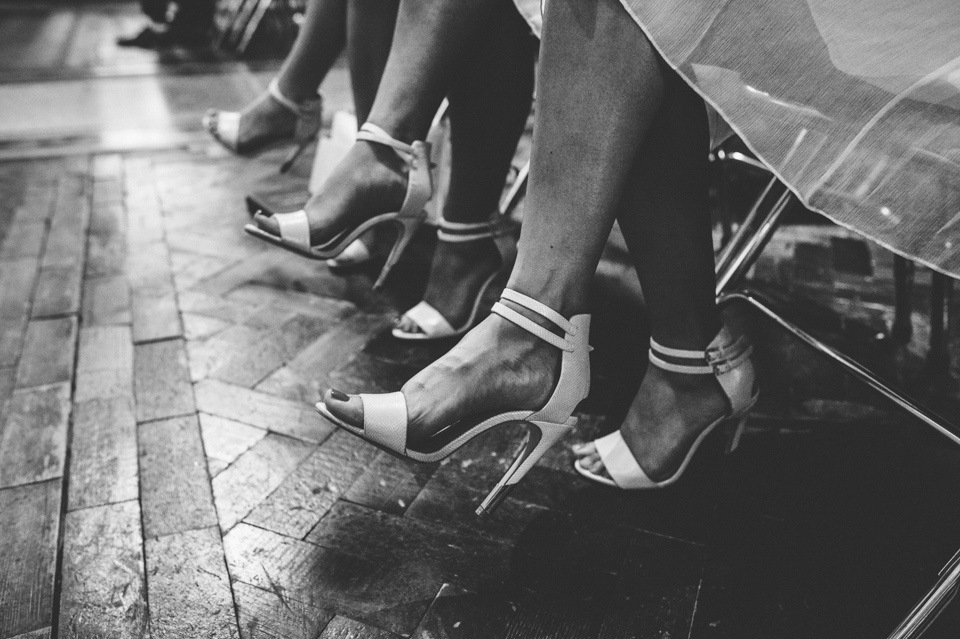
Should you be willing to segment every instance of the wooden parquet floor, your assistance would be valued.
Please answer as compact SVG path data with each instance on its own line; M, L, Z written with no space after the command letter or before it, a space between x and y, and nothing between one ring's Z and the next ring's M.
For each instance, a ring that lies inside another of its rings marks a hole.
M699 457L681 484L659 493L627 494L588 484L572 471L569 444L616 428L643 372L643 311L622 263L605 259L596 283L593 388L574 435L543 459L493 518L478 522L472 511L509 461L519 433L498 432L472 443L441 463L422 465L398 460L333 427L311 408L322 390L393 391L446 347L402 344L388 335L394 317L419 297L433 242L426 232L380 294L371 290L375 267L345 274L257 242L240 231L247 218L243 198L254 186L277 185L277 154L249 162L228 156L204 142L180 150L76 153L63 157L0 161L0 639L94 638L487 639L669 639L882 637L890 632L956 550L960 513L952 488L960 477L960 456L887 411L862 409L854 421L825 419L825 413L848 415L867 393L757 318L746 318L756 338L766 402L737 454L724 461L714 448ZM954 605L934 626L930 637L956 637L960 617ZM835 278L826 266L796 276ZM194 111L207 98L180 94ZM817 243L799 232L792 245ZM303 175L287 184L302 189Z

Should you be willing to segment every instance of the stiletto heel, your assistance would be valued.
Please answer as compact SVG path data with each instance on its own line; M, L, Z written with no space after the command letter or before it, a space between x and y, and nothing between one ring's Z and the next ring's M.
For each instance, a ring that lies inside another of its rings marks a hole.
M355 426L334 416L323 401L315 405L318 411L343 429L374 444L395 455L421 462L437 461L451 454L473 438L492 428L513 423L522 423L528 428L527 438L507 472L478 508L477 514L489 515L502 502L510 488L520 481L550 447L572 428L577 421L572 415L578 404L588 395L590 385L588 344L590 316L586 314L575 315L568 320L554 310L527 296L505 288L500 298L541 316L563 332L555 333L500 302L494 304L493 312L562 351L560 376L550 398L540 410L513 410L490 417L477 416L463 419L440 429L428 440L411 447L407 440L408 422L406 401L402 392L359 396L363 405L363 426Z
M432 183L430 173L430 145L419 140L409 145L394 139L379 127L370 123L365 123L357 134L357 140L390 146L407 165L407 191L400 211L377 215L350 229L346 229L320 245L311 245L309 220L304 209L289 213L277 213L271 216L278 223L280 234L276 235L264 230L255 224L248 224L243 228L248 234L311 259L326 260L336 257L346 250L363 233L377 225L389 222L399 225L398 237L375 286L379 287L410 241L425 217L424 206L432 196ZM267 217L258 213L254 219L259 221Z
M287 97L280 91L277 79L273 78L268 86L268 93L275 102L297 116L292 139L296 146L280 166L280 173L286 173L305 148L316 139L321 127L322 117L322 98L318 96L297 102ZM291 140L291 136L285 135L278 138L254 145L240 143L239 136L241 113L237 112L210 110L202 118L203 127L213 139L232 152L241 155L259 154L275 147L288 144Z
M507 228L504 217L497 213L491 221L476 223L454 223L441 218L437 234L439 241L455 243L492 239L501 257L501 266L483 282L475 297L470 314L464 324L455 329L441 313L426 301L422 301L404 313L403 318L415 324L421 332L405 331L398 327L393 329L392 335L398 339L413 340L435 340L462 336L471 329L478 319L481 305L488 291L500 277L512 267L517 254L517 242Z
M375 290L380 289L393 267L397 262L409 244L426 215L422 209L420 213L417 217L405 217L397 219L398 227L398 235L376 281L373 286Z
M528 429L527 437L513 462L502 478L491 491L477 509L476 514L481 517L489 516L502 502L512 489L527 473L547 451L576 425L578 418L572 417L562 424L538 421L524 422Z
M575 469L585 477L601 484L627 489L651 489L665 487L677 481L686 469L699 446L712 431L724 424L727 428L726 452L732 452L739 444L748 414L757 401L756 379L751 359L752 347L744 336L735 339L725 325L704 352L664 347L651 338L649 357L650 364L667 371L685 374L711 374L715 376L730 403L730 413L712 422L698 435L679 468L671 477L659 482L651 480L642 469L618 430L593 442L610 479L584 468L579 459L575 462Z
M738 420L730 420L727 426L725 453L729 454L735 451L739 444L746 425L747 416L745 415Z

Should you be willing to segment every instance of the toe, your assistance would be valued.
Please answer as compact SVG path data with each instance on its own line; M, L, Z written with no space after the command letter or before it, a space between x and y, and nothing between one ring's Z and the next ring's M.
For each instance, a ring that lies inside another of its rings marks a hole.
M396 323L397 328L401 331L407 333L419 334L423 332L418 325L405 315L399 317Z
M577 457L581 458L597 454L596 445L592 442L586 442L573 445L572 450Z
M363 427L363 404L360 397L347 395L334 389L329 389L324 395L323 402L332 415L345 422L359 428Z
M600 455L591 455L582 458L580 460L582 467L595 474L603 476L608 476L604 466L599 456Z
M261 211L254 215L254 220L258 227L262 230L277 236L281 235L278 222L271 216L264 215Z

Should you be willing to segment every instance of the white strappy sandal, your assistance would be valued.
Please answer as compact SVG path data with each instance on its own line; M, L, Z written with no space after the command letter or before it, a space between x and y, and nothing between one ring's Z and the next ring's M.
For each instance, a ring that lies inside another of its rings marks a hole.
M322 401L316 405L318 411L340 427L394 454L420 462L433 462L448 456L474 437L494 427L510 423L520 423L527 427L528 434L524 444L506 473L477 509L477 515L489 515L502 501L512 487L521 480L547 450L575 425L577 420L572 413L589 392L589 336L590 314L575 315L568 320L555 311L531 298L510 289L505 289L501 298L539 315L562 330L563 336L548 330L500 302L493 306L493 312L563 351L560 375L552 395L543 408L536 410L518 410L506 412L487 418L468 418L443 428L428 441L417 448L408 448L407 439L408 414L404 395L400 392L385 394L361 394L364 414L362 429L334 417Z
M380 287L425 218L424 206L432 196L432 185L430 173L430 146L427 142L416 141L409 145L394 139L378 126L366 122L357 134L357 140L381 144L392 148L408 167L408 185L404 201L399 211L377 215L353 228L344 230L323 244L311 246L309 220L303 209L290 213L278 213L271 216L279 223L280 236L269 233L253 223L243 227L247 233L281 247L312 259L327 260L341 254L363 233L375 226L389 222L398 225L398 235L376 282L374 288ZM265 217L257 213L255 220Z
M489 289L501 274L512 267L517 255L517 243L499 214L493 220L479 223L457 223L441 219L437 235L439 241L456 243L475 241L485 239L493 239L501 258L501 266L485 280L478 291L469 316L462 326L454 328L441 313L425 301L421 301L402 316L420 327L420 332L403 331L399 326L392 329L392 335L398 339L413 340L433 340L458 337L468 332L478 319L481 305Z
M594 441L597 451L610 478L591 472L577 460L574 467L583 476L599 483L619 488L637 490L663 488L677 481L686 469L698 447L713 430L722 424L728 427L726 452L732 452L739 443L748 414L758 399L754 368L750 358L752 347L744 336L735 339L725 325L704 352L663 347L651 338L649 358L651 364L668 371L689 374L714 374L730 403L730 413L713 422L697 437L678 470L671 477L659 482L649 479L638 463L618 430Z
M280 173L286 173L305 148L316 139L321 127L322 117L322 98L319 96L299 102L294 101L283 95L279 88L277 79L273 78L268 85L268 93L273 100L297 116L292 139L288 136L254 145L241 145L239 139L241 112L210 110L202 117L203 128L218 142L230 151L239 155L248 155L262 152L288 143L292 141L296 146L280 166Z

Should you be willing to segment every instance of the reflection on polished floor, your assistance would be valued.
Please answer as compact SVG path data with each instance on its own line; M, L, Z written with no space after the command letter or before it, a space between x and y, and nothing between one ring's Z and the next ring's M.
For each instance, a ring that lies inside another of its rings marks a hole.
M347 391L393 390L443 349L397 343L387 331L396 312L416 301L432 246L427 233L381 294L371 290L374 267L347 275L267 247L239 231L247 216L243 196L254 186L302 190L309 167L302 160L290 178L275 177L280 153L247 162L227 155L200 135L198 117L208 106L237 107L263 89L275 62L250 66L205 54L202 60L115 49L114 37L139 26L135 4L93 4L80 9L0 7L0 309L0 639L54 637L531 638L884 638L932 583L959 543L960 509L951 489L960 479L960 454L758 317L734 308L756 338L765 396L740 450L728 459L708 450L679 485L655 494L625 494L588 484L573 473L567 446L545 458L491 521L476 521L472 511L516 444L513 433L493 435L432 466L401 462L335 429L310 407L320 391L332 384ZM768 250L753 276L790 295L810 323L946 410L956 410L957 344L953 344L953 375L931 380L922 368L929 325L920 278L911 343L895 347L887 337L892 316L890 257L844 232L824 226L793 225ZM643 367L642 305L616 242L612 242L596 282L593 394L583 405L576 441L613 429L635 390ZM350 106L345 72L338 68L324 87L329 112ZM932 627L929 637L957 637L960 613L954 605Z

